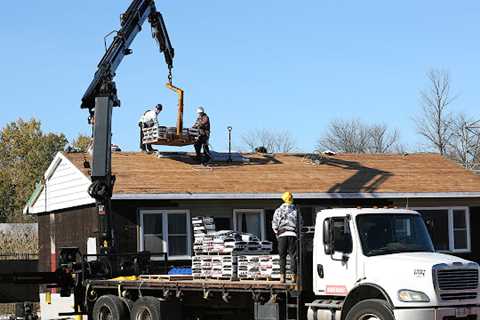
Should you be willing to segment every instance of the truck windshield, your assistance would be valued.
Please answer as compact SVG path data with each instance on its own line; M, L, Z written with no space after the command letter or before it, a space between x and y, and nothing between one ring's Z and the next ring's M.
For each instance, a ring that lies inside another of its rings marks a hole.
M424 222L420 215L410 214L366 214L362 215L358 215L356 219L363 251L366 256L371 256L395 253L408 252L433 252L434 250L431 240Z

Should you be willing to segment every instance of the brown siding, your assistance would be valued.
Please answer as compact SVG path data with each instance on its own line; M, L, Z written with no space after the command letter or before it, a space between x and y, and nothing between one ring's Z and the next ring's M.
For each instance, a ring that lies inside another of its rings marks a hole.
M79 247L82 253L86 253L86 245L88 237L95 237L97 228L96 212L94 207L83 207L55 212L55 241L57 256L61 247ZM51 251L50 244L50 213L38 215L39 245L39 271L46 272L51 271L50 255Z
M87 250L86 244L89 237L96 237L98 226L96 211L94 207L84 207L64 211L56 213L55 218L55 228L56 232L55 239L57 254L62 247L78 247L83 254L85 254Z
M47 272L51 271L50 266L50 225L49 214L38 215L38 230L39 252L39 262L38 267L40 272Z

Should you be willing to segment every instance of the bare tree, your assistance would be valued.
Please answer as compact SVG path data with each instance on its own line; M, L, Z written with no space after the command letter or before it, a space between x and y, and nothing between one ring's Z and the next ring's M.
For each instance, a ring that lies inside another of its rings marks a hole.
M426 140L429 145L438 151L441 155L445 155L452 136L452 117L448 109L448 107L456 97L451 94L450 78L448 72L443 70L432 69L426 74L429 81L429 88L420 92L422 110L421 114L414 118L418 133Z
M388 129L387 125L383 124L379 124L369 125L357 119L345 120L337 120L332 121L328 126L326 133L318 140L317 151L323 151L326 149L337 152L352 153L386 153L395 152L399 147L399 132L396 128L392 131Z
M399 150L403 148L398 144L400 135L398 129L393 129L393 131L389 131L386 124L374 124L368 128L370 140L368 151L371 153L388 153L394 150Z
M270 153L286 153L294 151L297 148L295 140L289 131L276 131L264 129L256 129L248 132L241 137L242 141L251 151L255 151L258 147L263 147Z
M367 152L369 145L369 139L368 128L357 119L347 120L343 120L337 119L330 122L325 136L320 139L318 143L319 149L328 149L336 152L355 153L363 153Z
M473 119L469 118L464 114L459 114L453 119L451 127L452 132L452 136L449 142L448 149L448 156L460 163L463 166L468 169L477 170L480 166L480 133L476 130L470 127L473 122Z

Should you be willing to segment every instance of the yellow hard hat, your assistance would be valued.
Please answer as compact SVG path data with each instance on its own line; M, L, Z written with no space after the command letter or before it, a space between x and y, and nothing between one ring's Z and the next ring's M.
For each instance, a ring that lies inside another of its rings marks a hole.
M286 203L288 204L292 204L293 202L293 196L291 192L284 192L282 196L282 200Z

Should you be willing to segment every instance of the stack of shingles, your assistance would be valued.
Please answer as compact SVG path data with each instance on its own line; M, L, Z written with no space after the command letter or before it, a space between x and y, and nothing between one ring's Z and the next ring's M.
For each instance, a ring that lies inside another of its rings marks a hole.
M273 278L279 275L278 258L274 260L274 256L269 255L272 250L272 243L268 241L260 241L257 236L250 234L243 234L229 230L215 231L215 225L212 217L193 217L192 222L194 233L194 251L195 255L192 260L192 273L194 277L235 278L257 278L261 277L266 278Z
M203 254L208 252L209 246L212 246L213 238L212 234L215 233L215 226L214 221L212 217L192 217L192 222L194 234L194 251L195 255L192 259L192 275L195 277L207 277L211 276L213 267L211 257Z
M210 256L212 259L212 270L211 277L218 278L228 278L233 279L237 278L237 257L232 255L217 255L215 256Z
M192 217L192 222L194 234L194 253L198 255L199 254L207 253L211 247L213 249L213 235L215 232L215 226L214 221L212 217Z
M280 276L279 255L241 255L238 259L238 277L241 279L278 279ZM289 257L287 255L287 264L286 262L287 275L289 275L290 265Z
M259 278L259 261L260 259L258 255L242 255L238 257L238 277L241 279Z

